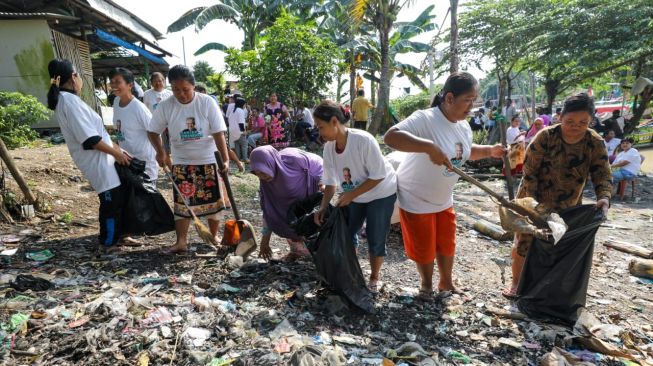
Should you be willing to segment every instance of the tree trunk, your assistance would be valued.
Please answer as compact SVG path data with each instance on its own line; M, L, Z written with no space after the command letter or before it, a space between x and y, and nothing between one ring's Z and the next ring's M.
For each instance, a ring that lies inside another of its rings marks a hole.
M611 240L603 244L604 246L623 252L641 257L647 259L653 259L653 250L645 248L641 246L627 242L614 240Z
M356 77L355 50L352 48L350 51L350 86L350 90L349 95L350 93L350 97L349 106L353 105L353 102L356 95Z
M372 77L370 82L371 84L371 96L370 94L371 99L370 102L374 105L376 105L376 92L377 90L375 80L374 82L375 73L373 70L371 73Z
M29 204L36 205L37 201L36 197L31 191L24 178L8 151L4 141L0 138L0 156L4 162L7 166L11 174L17 183Z
M337 80L336 101L338 103L342 102L341 101L342 87L342 73L341 75L338 71Z
M547 111L551 112L552 111L552 107L559 90L560 84L560 80L555 80L547 79L544 84L547 97Z
M381 70L380 81L377 105L374 111L372 121L368 130L373 136L380 132L380 128L384 119L387 114L388 110L390 83L389 56L389 32L392 25L379 29L379 35L381 47Z
M458 0L450 0L451 19L450 44L450 50L451 54L450 61L450 73L458 72L459 68L459 56L458 51L459 44L457 16Z
M649 87L642 92L639 96L636 96L636 100L639 99L639 103L634 110L631 119L626 122L623 133L626 135L629 134L638 126L639 122L643 116L650 103L653 98L653 88Z

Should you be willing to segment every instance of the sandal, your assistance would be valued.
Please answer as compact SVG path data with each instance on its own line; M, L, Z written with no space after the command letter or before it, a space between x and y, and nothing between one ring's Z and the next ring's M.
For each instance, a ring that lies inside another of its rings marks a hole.
M432 289L420 289L416 298L423 301L432 301L433 299L433 295L434 293Z
M172 255L183 254L187 254L190 252L190 248L188 246L185 248L179 248L175 245L160 249L161 254L169 256Z
M383 281L378 280L376 281L370 281L368 285L368 289L374 294L378 294L384 287L385 285Z
M518 298L518 296L516 292L518 290L515 288L509 288L502 290L502 295L506 298L510 300L514 300Z

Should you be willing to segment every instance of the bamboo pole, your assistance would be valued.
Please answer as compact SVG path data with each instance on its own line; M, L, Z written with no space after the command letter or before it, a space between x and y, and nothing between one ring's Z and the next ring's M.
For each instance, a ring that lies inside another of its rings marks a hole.
M28 203L35 205L37 203L37 199L31 191L25 180L23 176L17 167L6 146L3 140L0 138L0 156L4 162L7 166L11 174L17 183L26 199L27 199Z

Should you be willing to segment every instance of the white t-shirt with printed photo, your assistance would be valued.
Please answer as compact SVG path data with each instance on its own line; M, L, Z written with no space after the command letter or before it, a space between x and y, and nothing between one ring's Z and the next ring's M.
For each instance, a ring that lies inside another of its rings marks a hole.
M636 149L631 147L628 151L622 151L618 153L612 165L625 161L629 161L627 165L621 167L621 169L628 171L633 174L637 175L641 167L641 158L640 153Z
M154 112L158 106L158 104L167 99L173 95L170 90L164 89L160 92L153 89L148 89L150 90L145 91L143 98L143 102L151 113L155 113Z
M193 100L187 104L182 104L174 97L169 98L160 103L152 117L149 131L160 134L167 128L169 132L173 162L180 165L194 165L215 164L214 152L217 150L212 134L226 131L226 125L222 115L219 110L217 104L210 96L199 93L195 93Z
M134 157L141 160L145 161L146 165L145 172L152 181L158 179L158 164L156 161L156 153L149 140L147 135L151 118L151 114L145 105L136 98L134 98L124 107L120 107L120 98L115 98L113 108L113 121L116 134L116 138L120 147Z
M74 93L60 92L59 100L55 110L55 116L58 122L72 158L76 165L88 180L93 188L98 194L120 186L121 183L114 165L115 161L113 156L94 149L84 151L83 144L89 137L100 136L103 142L110 146L114 146L104 126L102 118Z
M453 206L453 188L459 177L456 173L443 166L433 164L426 153L408 153L397 171L398 181L398 195L400 207L406 211L419 214L434 213L440 212ZM470 158L472 143L472 131L467 121L450 122L442 113L439 108L435 107L430 109L417 111L396 126L399 130L408 132L414 135L434 142L450 159L454 166L461 167Z
M324 171L323 184L331 186L336 186L339 192L346 192L351 191L369 179L384 179L378 185L371 190L357 197L353 202L366 203L388 197L396 193L397 181L396 173L389 162L383 156L377 141L372 135L365 131L349 128L345 150L338 155L335 141L330 141L325 144L323 156Z

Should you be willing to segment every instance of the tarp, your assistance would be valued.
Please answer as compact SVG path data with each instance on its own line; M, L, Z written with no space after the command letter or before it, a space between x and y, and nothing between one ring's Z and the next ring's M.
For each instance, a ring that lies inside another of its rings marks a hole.
M96 28L95 31L96 34L101 40L112 43L130 50L134 51L140 55L153 62L157 64L167 64L164 60L158 57L146 50L122 39L103 30L99 28Z

